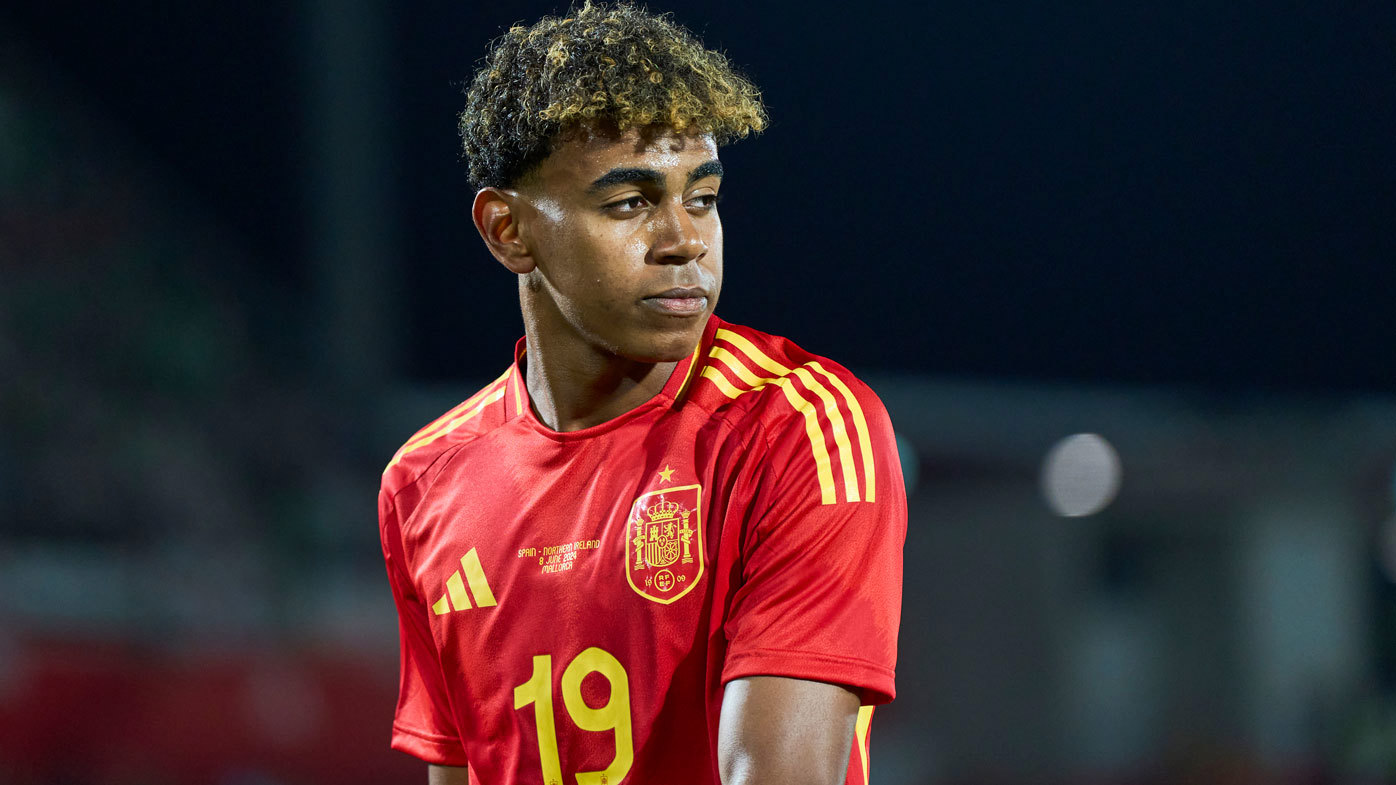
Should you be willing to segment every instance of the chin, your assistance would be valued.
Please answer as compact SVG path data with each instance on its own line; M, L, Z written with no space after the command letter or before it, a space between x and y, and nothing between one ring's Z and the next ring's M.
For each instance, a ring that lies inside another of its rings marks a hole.
M693 328L682 331L667 332L663 334L646 336L649 340L643 339L631 342L627 350L619 353L634 361L648 363L677 362L689 357L701 339L706 320L702 320Z

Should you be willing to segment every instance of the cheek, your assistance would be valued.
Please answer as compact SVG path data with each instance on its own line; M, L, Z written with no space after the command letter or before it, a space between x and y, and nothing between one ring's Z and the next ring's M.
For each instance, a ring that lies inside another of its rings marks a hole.
M560 251L555 280L576 309L619 313L634 297L639 275L643 272L648 245L640 233L618 232L612 227L605 227L608 231L582 231L574 234L571 243Z
M721 222L715 221L707 243L709 248L705 262L707 267L715 273L718 283L721 282L723 265L724 237Z
M570 309L604 306L611 301L623 301L633 294L636 276L643 269L648 247L643 226L612 221L567 220L548 224L545 232L540 233L536 249L540 265L563 301L571 301Z
M575 245L578 233L574 223L564 220L543 220L533 225L529 234L529 249L538 265L553 274L548 277L555 277L556 273L569 266L567 261Z
M627 260L636 259L643 261L646 257L648 253L649 245L644 236L638 234L627 239L623 245L623 258Z

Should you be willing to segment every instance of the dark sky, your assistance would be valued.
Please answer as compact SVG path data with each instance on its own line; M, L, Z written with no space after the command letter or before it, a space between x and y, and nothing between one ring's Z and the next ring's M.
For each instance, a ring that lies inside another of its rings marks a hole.
M1088 0L1076 3L899 4L811 2L681 7L658 4L728 55L763 88L774 123L764 136L724 149L727 282L719 311L727 318L786 335L859 371L900 370L993 379L1199 385L1227 390L1396 391L1396 3L1127 2ZM11 24L102 112L168 165L265 260L267 274L287 286L303 286L306 230L304 72L305 14L280 4L125 4L20 2L10 8ZM483 3L387 2L390 170L401 264L404 371L417 379L477 377L508 362L508 348L521 329L511 280L485 254L467 221L470 194L458 156L453 116L461 104L459 84L504 25L560 8L547 3Z

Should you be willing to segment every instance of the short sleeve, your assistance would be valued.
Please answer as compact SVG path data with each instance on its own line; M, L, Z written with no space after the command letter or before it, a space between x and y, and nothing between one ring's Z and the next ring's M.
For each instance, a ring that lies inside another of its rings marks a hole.
M775 675L838 683L855 690L866 706L888 702L895 696L894 674L901 602L902 554L906 530L906 499L892 426L881 403L867 388L855 381L860 412L844 411L844 433L822 428L823 444L813 439L805 421L796 415L770 434L742 543L742 584L736 591L724 628L729 643L722 681L755 675ZM816 458L822 445L826 459L822 467ZM843 473L845 460L853 471Z
M385 561L399 620L400 654L400 686L390 746L434 765L467 766L465 751L451 717L438 655L428 622L428 608L418 596L409 577L396 510L387 493L380 490L379 499L380 531Z

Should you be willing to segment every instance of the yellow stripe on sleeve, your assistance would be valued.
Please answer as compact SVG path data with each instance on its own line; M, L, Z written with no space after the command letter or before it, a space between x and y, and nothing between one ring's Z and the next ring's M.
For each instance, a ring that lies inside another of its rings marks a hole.
M816 360L808 365L829 379L829 380L844 398L852 414L862 457L865 480L865 501L875 502L875 466L867 422L860 404L854 394L843 381L822 367Z
M469 409L488 388L483 389L464 401L456 405L413 435L405 447L434 433L446 425L449 421L460 413Z
M723 364L733 372L736 376L753 390L759 388L763 383L771 380L758 377L747 368L726 349L715 345L710 351L710 356Z
M821 489L821 504L834 504L837 500L828 451L814 407L793 388L793 384L783 377L771 380L780 386L790 404L804 415L807 434L809 438Z
M818 412L790 380L782 376L771 379L762 379L753 373L728 351L720 346L714 346L708 355L729 368L742 381L752 386L748 392L773 384L778 386L792 406L804 416L804 432L810 441L810 452L814 458L814 468L819 480L819 504L834 504L839 500L833 484L833 471L829 457L829 448L824 439L824 427L819 426ZM704 370L704 376L713 379L707 375L711 369L716 376L723 376L709 365ZM737 395L726 395L735 399Z
M846 498L850 502L860 501L852 452L843 418L834 399L824 387L804 368L788 369L777 379L759 378L726 349L715 346L709 354L731 369L741 380L755 388L765 383L788 383L784 376L792 373L820 398L824 405L824 410L832 425L835 441L839 451ZM829 457L823 438L822 429L815 420L815 427L819 430L818 443L823 449L822 454L815 454L817 464L829 465ZM759 364L768 369L783 366L766 356L766 364L752 357ZM815 438L812 433L810 441L814 442ZM807 412L807 426L810 417ZM752 350L761 353L752 346Z
M506 379L512 372L512 366L502 374L475 394L440 417L424 428L410 439L400 450L394 461L418 445L434 439L442 430L452 428L455 417L461 412L466 411L493 390L498 384Z
M424 429L407 444L409 448L413 442L421 441L431 436L442 428L449 427L449 423L457 414L470 408L491 391L493 387L508 377L512 371L512 366L483 388L441 417L436 420Z
M734 332L721 328L716 331L715 338L727 341L740 350L765 369L775 374L784 375L790 373L789 369L766 355L746 338Z
M845 401L852 415L865 479L863 501L874 502L876 498L875 466L867 422L861 406L854 394L844 382L815 361L805 364L828 379ZM782 375L792 373L790 369L768 356L745 337L729 330L720 328L716 331L715 338L727 341L767 371ZM810 388L818 394L824 402L840 448L840 457L848 468L854 466L851 457L852 445L848 443L847 427L841 428L843 419L836 406L832 404L827 389L816 380ZM855 491L849 494L849 501L858 501ZM801 376L802 381L810 382L805 377ZM845 474L846 485L849 477Z
M737 389L721 374L721 372L710 366L705 366L699 375L713 382L723 394L732 399L736 398L745 392Z
M862 785L869 785L869 759L868 734L874 706L861 706L858 713L855 726L856 743L863 776Z
M847 500L851 502L860 501L852 451L844 420L835 400L825 387L821 384L803 366L793 369L793 374L818 395L825 406L825 411L831 423L840 458Z
M452 420L443 428L431 435L411 442L398 453L389 464L388 469L402 460L406 455L430 443L452 431L461 425L477 416L487 407L503 398L506 392L506 386L502 384L496 384L492 393L470 410Z

